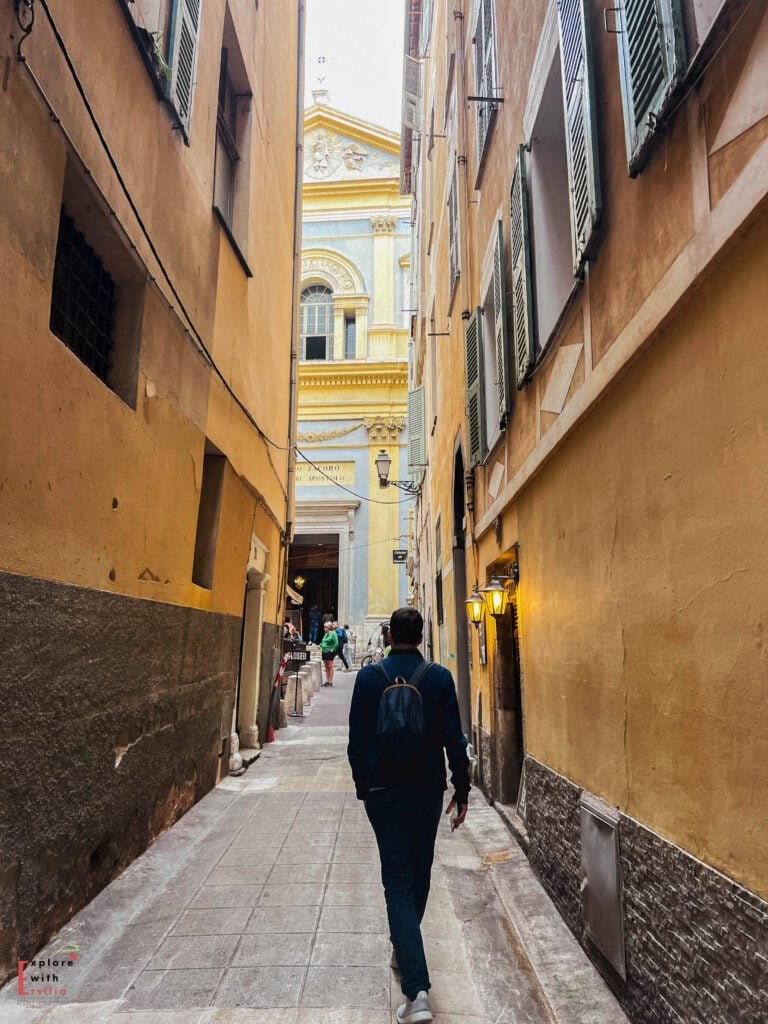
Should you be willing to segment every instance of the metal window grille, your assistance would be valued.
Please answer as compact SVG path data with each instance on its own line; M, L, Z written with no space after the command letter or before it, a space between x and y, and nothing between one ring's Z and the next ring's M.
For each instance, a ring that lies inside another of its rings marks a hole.
M61 212L53 281L50 329L69 348L105 383L111 364L110 358L114 320L115 289L113 280L96 254L76 228L74 222L62 208Z

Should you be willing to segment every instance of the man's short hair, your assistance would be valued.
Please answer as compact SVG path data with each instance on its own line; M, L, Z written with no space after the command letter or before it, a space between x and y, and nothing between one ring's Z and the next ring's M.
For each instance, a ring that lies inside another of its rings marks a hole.
M410 607L402 607L393 612L390 619L390 630L393 644L418 644L423 636L423 618L417 609Z

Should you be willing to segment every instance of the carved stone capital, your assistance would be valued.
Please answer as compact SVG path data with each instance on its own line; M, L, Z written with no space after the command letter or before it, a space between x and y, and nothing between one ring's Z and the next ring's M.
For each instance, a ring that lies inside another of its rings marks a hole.
M371 217L371 223L373 228L374 234L389 234L394 233L397 220L395 216L387 214L382 214Z
M368 418L364 419L364 424L369 434L369 443L378 443L385 442L394 443L399 442L401 432L404 428L406 423L405 418L386 418L380 417Z

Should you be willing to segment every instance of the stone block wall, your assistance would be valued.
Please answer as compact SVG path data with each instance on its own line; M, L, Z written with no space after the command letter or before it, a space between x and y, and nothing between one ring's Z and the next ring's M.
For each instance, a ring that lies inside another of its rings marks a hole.
M749 1024L768 1020L768 903L624 814L618 817L627 979L619 978L585 936L582 923L580 890L581 868L579 801L582 791L567 779L529 756L526 761L527 817L531 863L564 918L609 983L632 1021L638 1024Z
M225 774L241 625L238 618L0 572L0 648L3 657L0 684L4 727L0 755L0 974L4 979L15 973L17 958L29 958L62 926Z

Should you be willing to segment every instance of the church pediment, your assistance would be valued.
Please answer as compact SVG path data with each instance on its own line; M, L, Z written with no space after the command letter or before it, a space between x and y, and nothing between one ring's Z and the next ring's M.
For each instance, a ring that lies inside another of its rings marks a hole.
M304 182L355 181L399 177L399 138L394 134L345 116L333 117L331 111L319 111L315 108L305 117L304 156Z

